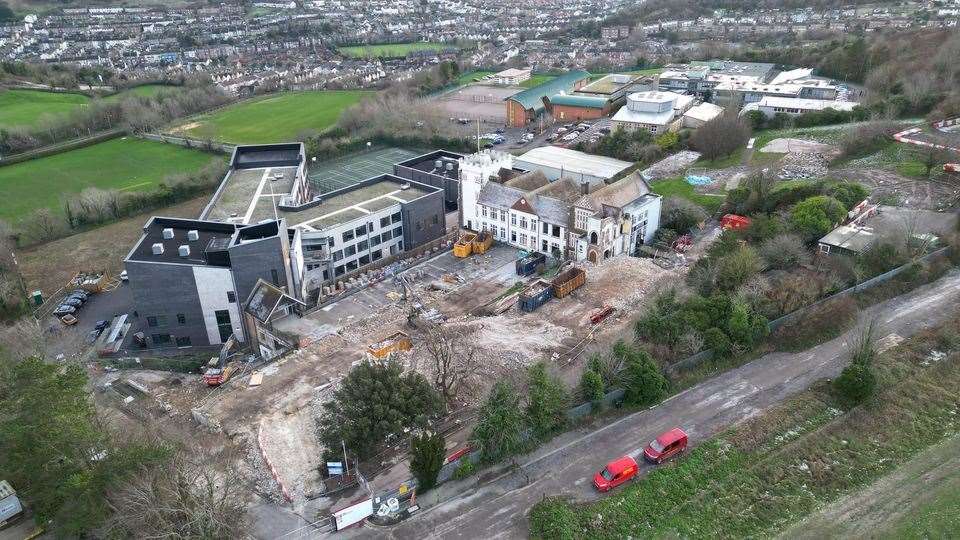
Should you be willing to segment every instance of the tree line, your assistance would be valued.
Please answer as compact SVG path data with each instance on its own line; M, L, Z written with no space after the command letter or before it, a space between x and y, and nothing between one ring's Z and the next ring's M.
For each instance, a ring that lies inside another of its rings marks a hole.
M0 154L14 154L76 138L87 137L106 130L121 128L136 134L149 132L177 118L204 111L234 101L233 97L214 85L207 83L200 85L162 91L154 96L128 96L118 100L106 100L96 99L89 105L65 115L43 115L37 125L11 127L0 129Z

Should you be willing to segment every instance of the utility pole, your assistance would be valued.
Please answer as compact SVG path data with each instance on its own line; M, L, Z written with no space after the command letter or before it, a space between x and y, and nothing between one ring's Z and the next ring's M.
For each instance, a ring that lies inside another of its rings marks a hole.
M341 441L343 450L344 460L343 464L344 466L344 475L345 475L350 472L349 471L349 466L347 458L347 455L345 447L345 443L343 439Z

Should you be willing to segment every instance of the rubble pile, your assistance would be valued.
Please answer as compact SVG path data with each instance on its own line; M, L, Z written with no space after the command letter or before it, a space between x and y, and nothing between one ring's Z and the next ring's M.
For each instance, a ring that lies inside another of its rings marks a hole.
M672 177L677 175L682 171L687 168L699 159L701 154L698 152L688 150L684 150L663 159L645 169L641 172L641 176L648 181Z
M635 311L650 295L650 291L661 283L667 281L681 282L685 272L674 270L665 270L655 265L651 259L624 256L611 258L596 265L585 265L587 276L587 282L581 294L603 299L605 304L613 307L619 311Z
M255 491L259 494L276 504L283 505L287 502L281 492L277 483L270 472L263 458L255 440L253 440L246 445L246 456L252 472L252 479Z
M776 175L780 179L814 179L826 176L828 169L828 165L827 160L823 154L818 152L791 152L782 159L780 168Z

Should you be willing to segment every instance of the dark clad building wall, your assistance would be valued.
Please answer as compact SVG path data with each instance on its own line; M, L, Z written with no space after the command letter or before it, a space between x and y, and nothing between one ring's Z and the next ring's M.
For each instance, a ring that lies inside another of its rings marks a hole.
M163 346L176 347L176 337L189 337L191 345L196 346L210 345L197 290L192 266L188 265L152 263L132 261L126 261L125 266L129 280L128 285L131 289L137 311L139 326L149 340L152 334L164 333L171 334L171 343ZM166 324L155 327L148 327L147 317L162 316L166 317ZM185 324L179 324L177 314L184 314Z
M404 250L410 250L441 237L445 231L445 213L443 192L437 191L408 203L401 203L402 220L404 245ZM421 227L416 227L419 220Z

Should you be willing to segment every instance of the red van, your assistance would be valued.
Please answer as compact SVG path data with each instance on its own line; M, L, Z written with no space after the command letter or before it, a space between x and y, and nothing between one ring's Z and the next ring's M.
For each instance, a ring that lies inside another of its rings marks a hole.
M683 452L687 446L688 438L684 431L679 428L673 428L654 439L644 450L644 457L648 462L659 464L673 456Z
M639 468L635 460L629 456L625 456L611 462L602 470L595 475L594 480L594 484L598 491L605 492L621 484L634 477L637 473Z

